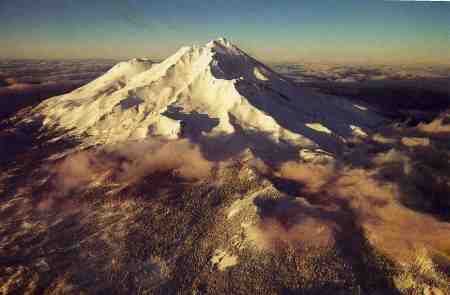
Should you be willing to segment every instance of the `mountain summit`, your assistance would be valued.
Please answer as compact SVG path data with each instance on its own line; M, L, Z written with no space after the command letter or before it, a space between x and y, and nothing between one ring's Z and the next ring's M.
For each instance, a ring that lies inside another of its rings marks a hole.
M172 139L187 137L192 139L224 137L228 140L238 140L252 145L255 138L264 138L265 142L279 143L300 147L322 147L329 150L335 150L350 136L376 125L382 120L379 116L342 98L320 94L299 87L248 55L230 42L222 38L209 42L204 46L183 47L161 63L153 63L147 59L135 59L119 63L101 77L70 93L48 99L39 105L35 110L39 115L44 115L44 125L66 129L70 135L78 136L86 145L108 144L157 136Z

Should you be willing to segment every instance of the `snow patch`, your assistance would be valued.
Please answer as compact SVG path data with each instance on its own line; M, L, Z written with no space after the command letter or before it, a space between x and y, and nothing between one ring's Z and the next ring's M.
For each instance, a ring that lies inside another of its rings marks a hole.
M450 115L450 111L447 111L448 113L441 114L440 116L431 122L427 124L425 123L420 123L417 127L418 130L425 133L431 133L429 134L438 133L450 133Z
M306 123L305 126L319 132L327 133L328 134L332 134L332 131L320 123Z
M264 81L270 80L260 71L261 70L257 67L255 67L253 72L255 77L259 80Z
M220 271L224 271L226 268L231 267L237 265L238 261L238 257L230 254L223 250L219 249L216 249L214 253L212 258L211 259L211 263L216 266L217 266Z
M402 137L401 139L401 143L406 146L411 147L418 147L420 146L425 147L430 145L430 141L429 138L413 137Z
M367 111L368 109L369 108L360 105L354 104L353 106L358 109L363 111Z
M368 137L368 134L361 129L363 128L354 125L350 125L350 129L352 130L352 134L357 137L361 137L364 138Z
M333 155L332 155L321 149L317 149L313 150L309 149L301 149L299 153L299 158L305 162L309 162L317 164L324 164L333 161L334 159Z

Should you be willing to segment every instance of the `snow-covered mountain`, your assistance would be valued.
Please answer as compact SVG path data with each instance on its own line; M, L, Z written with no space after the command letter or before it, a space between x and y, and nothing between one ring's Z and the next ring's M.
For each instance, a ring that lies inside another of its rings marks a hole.
M320 94L308 89L302 89L245 53L227 40L221 38L210 42L204 46L183 47L161 63L155 64L146 59L136 59L120 63L98 79L70 93L48 99L39 105L34 111L44 118L44 124L50 127L64 128L71 135L79 136L87 145L108 144L157 136L173 139L181 137L195 138L224 136L230 138L237 134L240 140L251 140L249 134L257 134L277 143L286 143L294 146L336 148L349 136L360 135L383 120L366 108L355 105L342 98Z

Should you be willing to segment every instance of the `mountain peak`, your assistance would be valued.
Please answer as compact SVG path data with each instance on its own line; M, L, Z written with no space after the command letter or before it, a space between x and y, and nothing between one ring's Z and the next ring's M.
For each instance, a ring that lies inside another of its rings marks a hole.
M224 47L233 47L233 46L230 41L223 37L221 37L213 40L212 40L205 45L208 47L213 47L218 45Z
M207 43L205 47L217 52L217 51L224 52L224 51L235 54L243 52L240 49L225 38L222 37L211 41Z

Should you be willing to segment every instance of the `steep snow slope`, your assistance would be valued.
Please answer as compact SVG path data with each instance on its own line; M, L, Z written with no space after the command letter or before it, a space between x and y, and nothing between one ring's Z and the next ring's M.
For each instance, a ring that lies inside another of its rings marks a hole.
M195 139L200 137L239 136L239 140L251 140L255 134L276 143L286 143L294 146L309 147L321 146L331 150L338 149L345 138L351 136L355 127L365 130L379 123L382 119L368 110L359 108L341 98L319 94L309 90L299 88L261 63L252 58L225 39L218 39L200 47L184 47L161 63L152 65L148 60L135 59L116 66L103 76L83 87L68 94L46 100L36 108L36 112L45 117L44 122L47 126L68 129L69 134L82 137L85 144L106 144L155 136L162 136L168 138L188 137Z

